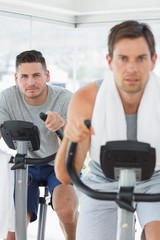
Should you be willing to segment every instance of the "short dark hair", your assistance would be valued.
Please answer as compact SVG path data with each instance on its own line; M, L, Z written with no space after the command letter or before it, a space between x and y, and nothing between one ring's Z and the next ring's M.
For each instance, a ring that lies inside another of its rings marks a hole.
M109 54L112 58L115 44L120 40L126 38L135 39L140 37L144 37L148 45L150 52L152 58L155 53L155 41L154 36L149 26L145 23L140 23L137 21L132 20L128 20L116 25L110 29L110 32L108 38L108 48Z
M21 52L18 56L17 54L16 61L16 68L17 70L18 66L24 63L35 63L33 62L41 63L45 71L47 69L46 64L46 63L45 59L40 51L33 50L29 50L27 51Z

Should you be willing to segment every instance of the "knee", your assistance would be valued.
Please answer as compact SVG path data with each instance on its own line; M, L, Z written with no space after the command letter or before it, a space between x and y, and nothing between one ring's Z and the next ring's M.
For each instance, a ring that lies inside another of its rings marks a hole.
M7 238L4 240L15 240L15 233L13 232L8 232Z
M74 222L76 219L78 214L77 211L71 208L66 207L62 207L64 208L59 209L58 208L56 212L58 216L60 221L65 224L69 224Z

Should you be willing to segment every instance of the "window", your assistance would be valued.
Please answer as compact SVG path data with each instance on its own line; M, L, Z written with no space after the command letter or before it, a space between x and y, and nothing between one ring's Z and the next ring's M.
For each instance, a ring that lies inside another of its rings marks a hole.
M107 68L106 58L107 48L107 38L109 30L114 23L107 23L102 25L94 26L95 25L75 28L72 26L65 26L56 24L55 21L17 14L0 12L0 37L1 41L0 50L0 90L14 84L15 59L17 54L28 49L36 49L42 51L43 55L45 56L48 68L51 74L51 82L65 87L73 92L82 86L97 79L103 79ZM155 36L158 56L160 56L160 34L159 29L160 23L157 21L151 21L147 20L152 29ZM155 71L160 77L160 57L158 57L157 63Z

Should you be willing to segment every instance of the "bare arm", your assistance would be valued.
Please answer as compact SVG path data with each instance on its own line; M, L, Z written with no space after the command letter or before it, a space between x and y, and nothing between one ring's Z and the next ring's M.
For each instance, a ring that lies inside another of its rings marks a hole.
M92 128L89 129L85 126L84 121L86 119L91 119L95 100L97 92L97 88L96 83L92 83L86 86L87 87L82 88L75 93L71 101L68 109L67 122L64 132L64 137L60 147L57 154L55 162L55 169L57 178L64 184L66 184L70 183L70 179L65 166L66 153L69 141L78 142L78 146L76 156L75 163L75 167L78 174L81 170L84 162L89 148L91 135L95 133L94 132Z

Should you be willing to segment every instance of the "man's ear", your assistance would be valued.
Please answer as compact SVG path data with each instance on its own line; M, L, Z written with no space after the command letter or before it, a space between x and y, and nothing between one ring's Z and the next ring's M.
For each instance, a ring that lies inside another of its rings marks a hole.
M14 77L16 85L18 85L17 78L17 73L15 71L14 76Z
M109 68L112 69L111 65L112 59L110 55L108 54L106 54L106 58Z
M46 70L46 74L45 72L46 78L46 82L49 82L50 80L50 74L49 70Z
M157 59L157 54L155 53L152 58L152 62L151 71L155 68L155 66Z

